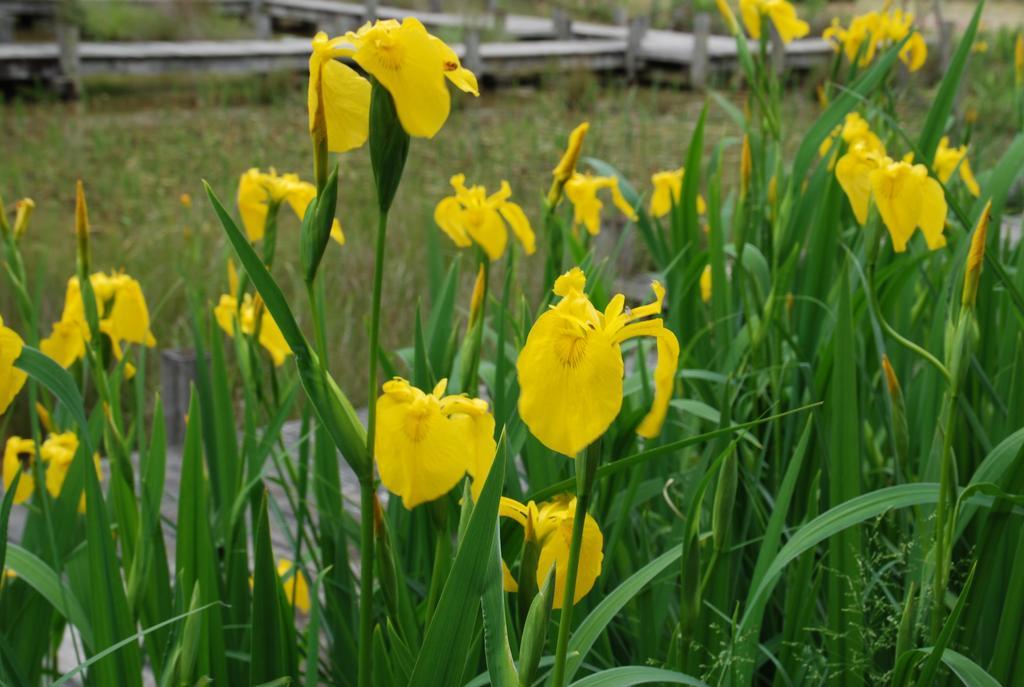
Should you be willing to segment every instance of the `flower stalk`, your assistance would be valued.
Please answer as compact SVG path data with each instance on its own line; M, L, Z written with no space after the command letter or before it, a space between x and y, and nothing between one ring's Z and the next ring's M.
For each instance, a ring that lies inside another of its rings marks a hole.
M576 501L570 547L557 641L552 682L553 687L564 687L566 680L566 665L569 637L571 629L577 577L584 526L592 497L592 492L600 456L600 439L589 445L586 450L576 458Z

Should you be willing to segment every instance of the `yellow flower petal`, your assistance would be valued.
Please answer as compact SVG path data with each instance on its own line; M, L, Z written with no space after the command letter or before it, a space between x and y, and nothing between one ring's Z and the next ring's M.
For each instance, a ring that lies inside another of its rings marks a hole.
M258 241L263 238L268 210L268 203L269 195L262 181L262 175L257 168L250 168L240 176L237 198L237 203L245 231L250 241Z
M844 155L838 161L835 168L836 177L848 198L856 218L861 225L865 224L867 220L871 194L871 173L878 168L879 162L878 157L872 153L862 144L856 144Z
M11 404L14 398L25 383L27 376L25 372L14 367L15 361L20 357L24 343L20 336L12 330L4 326L2 317L0 317L0 414L4 413Z
M870 179L874 198L884 223L889 231L895 252L903 252L918 224L921 215L923 198L920 174L915 170L919 167L924 172L922 166L912 166L905 161L888 163L870 173Z
M78 324L72 321L60 320L53 324L51 335L40 341L40 349L42 353L55 361L63 367L68 368L76 361L84 357L86 341Z
M264 310L260 325L259 342L269 353L275 366L280 367L292 352L276 322L268 312Z
M699 283L702 302L706 303L710 302L712 294L712 272L710 264L705 266L701 274Z
M328 151L343 152L360 147L368 137L370 89L369 82L349 67L337 61L334 56L343 53L335 47L342 39L328 40L327 35L321 32L313 39L313 49L309 63L308 106L310 131L314 132L317 125L317 111L322 107L323 125L326 130Z

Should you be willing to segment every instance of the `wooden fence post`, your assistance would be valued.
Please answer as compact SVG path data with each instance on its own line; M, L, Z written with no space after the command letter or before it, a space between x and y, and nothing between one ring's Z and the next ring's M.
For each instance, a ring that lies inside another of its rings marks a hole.
M429 0L428 4L428 8L430 12L437 13L443 13L442 0Z
M57 9L56 20L56 35L59 47L59 57L60 77L57 86L63 98L77 99L82 93L81 80L81 65L79 51L80 30L75 20L75 9L73 0L63 0Z
M192 349L165 349L160 351L160 384L168 446L182 446L186 419L190 401L191 385L196 378L196 355Z
M464 46L465 52L463 60L465 67L474 73L478 80L482 79L484 72L484 66L480 51L481 36L480 29L475 26L467 26L464 32Z
M552 13L552 17L554 32L557 38L563 40L568 40L572 38L572 21L570 16L565 10L560 7L556 7Z
M272 21L264 6L263 0L250 0L248 16L251 27L256 37L262 39L266 39L272 37Z
M631 81L635 80L643 66L642 44L649 25L649 17L644 14L631 19L628 26L627 35L626 58L626 70L627 78Z
M704 89L707 85L710 62L709 51L709 39L711 24L711 15L707 12L700 12L695 15L693 23L694 31L693 55L689 67L689 78L691 87L695 89Z
M364 0L364 20L368 22L373 22L377 20L378 16L378 4L377 0Z
M14 25L15 23L13 15L9 14L0 8L0 43L13 42L14 38Z

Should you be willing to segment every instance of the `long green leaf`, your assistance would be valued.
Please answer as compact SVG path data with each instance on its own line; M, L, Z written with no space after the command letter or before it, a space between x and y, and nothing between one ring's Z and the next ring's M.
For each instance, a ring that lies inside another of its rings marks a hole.
M465 669L477 622L481 596L484 590L491 561L491 549L496 530L498 504L503 485L508 451L507 438L504 433L500 439L497 452L479 500L475 505L433 617L426 631L409 683L409 687L446 687L460 683Z
M972 18L960 40L957 50L946 70L941 85L933 100L924 124L918 144L922 160L930 167L940 140L943 134L958 91L961 87L963 73L975 42L975 37L986 0L978 0Z
M706 683L689 675L673 671L645 666L623 666L602 671L594 674L572 683L571 687L625 687L642 684L658 683L690 685L694 687L707 687Z

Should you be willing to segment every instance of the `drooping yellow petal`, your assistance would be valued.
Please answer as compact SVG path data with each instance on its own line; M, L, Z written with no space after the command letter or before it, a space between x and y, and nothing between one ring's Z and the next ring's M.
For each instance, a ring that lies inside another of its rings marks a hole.
M265 231L265 225L268 212L268 205L269 195L263 184L262 173L256 168L251 168L242 174L239 181L237 203L245 231L249 240L254 242L262 239Z
M112 323L117 337L124 341L154 347L157 343L150 329L150 319L147 305L142 290L141 285L136 279L125 276L120 280L109 315L109 319Z
M12 330L4 326L2 317L0 317L0 414L4 413L12 403L15 397L27 380L27 374L14 366L16 360L20 357L24 343L20 336Z
M6 441L3 462L3 480L5 492L9 487L20 469L22 472L14 498L14 504L23 503L29 499L35 488L35 483L31 468L35 453L35 445L31 439L23 439L16 436L12 436Z
M308 104L310 132L315 130L318 109L322 108L323 125L326 130L328 151L343 152L362 146L368 137L370 90L369 82L349 67L333 59L341 52L336 47L341 39L328 40L327 35L321 32L314 39L309 65Z
M739 0L739 5L741 18L749 36L755 40L759 40L761 36L761 14L759 4L759 0Z
M787 44L796 39L806 36L810 30L809 24L798 17L794 6L786 0L762 0L763 4L762 12L770 18L783 42Z
M864 225L867 220L871 194L871 173L879 167L879 160L877 156L868 150L865 145L857 143L849 151L838 160L835 169L836 178L848 198L858 223Z
M275 366L280 367L292 352L275 320L265 309L260 323L259 342L269 353Z
M463 92L469 93L475 96L479 96L479 88L477 79L474 73L463 66L454 50L441 40L431 35L432 39L437 47L445 77Z
M353 34L345 36L357 47L352 57L363 69L374 76L389 92L393 98L398 117L404 129L410 136L432 138L444 124L450 111L450 96L436 39L429 35L422 23L417 19L408 16L400 23L393 21L380 21Z
M536 239L527 217L521 206L516 203L510 202L503 202L498 208L498 210L524 248L524 252L528 255L532 255L536 249Z
M923 197L923 185L914 166L900 160L900 162L890 162L871 172L870 177L873 195L883 221L889 232L896 252L903 252L917 226L921 216Z
M906 65L910 72L915 72L922 68L926 61L927 57L927 45L923 37L920 32L915 31L906 42L901 50L899 57Z
M496 443L494 439L495 420L492 414L488 412L487 403L479 399L471 399L464 397L447 397L441 400L442 411L458 429L465 439L465 451L467 458L466 470L472 479L471 489L474 500L478 500L490 471L496 452Z
M469 247L473 244L462 224L460 216L463 208L456 196L448 196L439 201L434 210L434 221L459 247Z
M237 300L233 295L223 294L214 310L215 320L224 332L233 337L235 333L235 323L238 311L238 305Z
M48 356L63 367L68 368L76 361L84 357L86 341L78 324L72 321L60 320L54 323L50 336L40 341L40 349L44 355Z
M699 282L701 297L702 302L706 303L710 302L712 295L712 274L711 265L707 264L704 268L701 274Z
M935 179L923 175L921 179L922 191L922 208L918 223L921 229L930 250L936 250L947 244L944 234L945 223L948 207L942 187ZM924 168L921 166L922 174Z

